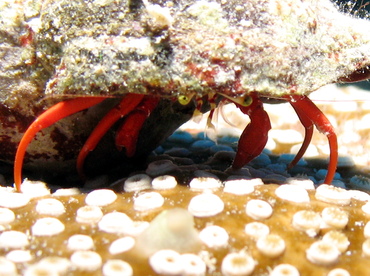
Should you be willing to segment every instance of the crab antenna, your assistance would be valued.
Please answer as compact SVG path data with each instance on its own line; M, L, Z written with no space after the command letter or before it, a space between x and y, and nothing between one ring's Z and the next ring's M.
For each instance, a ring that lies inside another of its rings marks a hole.
M327 118L321 111L307 96L295 95L291 95L286 97L295 110L300 110L297 113L300 118L304 120L309 119L316 127L320 132L326 135L329 143L330 152L328 170L324 183L330 184L333 180L337 168L338 154L338 150L337 137L335 133L334 129L330 122ZM305 142L307 140L305 137ZM304 147L302 144L302 148Z
M25 153L29 144L35 136L37 132L41 130L50 126L56 122L68 116L88 108L99 103L103 101L107 97L82 97L64 101L58 103L47 110L38 117L36 119L29 127L26 131L21 140L17 149L14 165L14 180L17 192L20 192L20 188L22 180L22 169Z

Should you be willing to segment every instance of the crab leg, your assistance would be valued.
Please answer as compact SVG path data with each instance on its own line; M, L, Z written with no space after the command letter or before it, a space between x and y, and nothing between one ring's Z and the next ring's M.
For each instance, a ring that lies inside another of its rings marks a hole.
M295 166L302 157L306 151L312 139L313 133L313 127L314 125L311 119L308 117L306 115L302 110L298 109L293 105L292 106L296 112L300 121L304 127L305 131L305 135L304 140L301 146L301 147L295 157L290 163L287 167L287 169L289 169Z
M233 169L239 169L256 157L261 153L265 146L267 142L268 138L268 132L271 128L270 121L267 113L263 108L263 104L259 98L253 93L249 94L252 97L253 101L249 106L243 106L239 104L236 104L242 112L250 117L250 122L244 130L239 140L237 153L232 165Z
M330 152L328 170L324 183L330 184L333 181L337 166L338 154L338 150L337 137L335 133L334 129L330 122L327 118L315 104L306 96L294 95L286 97L295 110L299 110L297 113L300 118L305 117L310 120L316 127L319 131L327 136L329 144ZM305 137L305 142L307 140Z
M79 154L77 158L77 170L80 176L84 179L83 166L85 159L90 151L94 150L101 139L110 128L115 123L121 118L127 115L138 106L145 96L142 94L127 94L121 101L121 102L112 109L102 118L98 124L94 129L86 141Z
M38 117L36 119L29 127L23 136L18 146L15 158L14 167L14 178L15 184L17 191L20 191L20 187L22 180L22 169L25 153L29 144L35 136L37 132L43 129L48 127L58 121L68 116L88 108L99 103L103 101L107 97L82 97L60 102L58 103L47 110Z
M133 112L129 114L119 129L116 135L115 144L120 151L124 147L126 150L126 156L131 157L135 154L136 149L136 145L139 133L143 125L146 120L150 115L157 105L160 99L157 97L152 97L146 96Z

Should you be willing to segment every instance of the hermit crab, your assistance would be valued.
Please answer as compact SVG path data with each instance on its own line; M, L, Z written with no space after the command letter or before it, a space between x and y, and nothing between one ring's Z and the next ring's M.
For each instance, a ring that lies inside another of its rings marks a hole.
M251 119L241 136L233 166L237 170L260 154L266 143L270 124L269 118L263 107L263 102L286 101L292 105L306 131L305 139L291 166L301 158L310 142L314 126L328 137L330 149L330 160L325 183L330 183L335 173L338 155L336 134L328 119L307 97L309 93L329 83L364 80L370 77L370 26L368 20L355 18L340 12L330 0L248 0L242 1L200 0L156 1L136 0L46 0L20 1L6 0L0 7L1 14L0 31L0 53L2 57L0 79L1 94L0 99L1 126L0 133L0 160L8 162L15 156L14 178L16 187L20 190L22 165L26 156L26 165L42 167L55 161L77 162L77 170L83 176L85 159L99 147L101 139L112 140L118 149L110 147L109 152L125 149L122 154L131 157L141 151L141 146L151 142L150 148L191 117L192 112L212 110L220 103L232 102ZM103 137L113 126L116 137ZM81 151L77 155L75 145L81 146ZM63 149L68 154L61 157ZM90 136L84 141L91 130Z

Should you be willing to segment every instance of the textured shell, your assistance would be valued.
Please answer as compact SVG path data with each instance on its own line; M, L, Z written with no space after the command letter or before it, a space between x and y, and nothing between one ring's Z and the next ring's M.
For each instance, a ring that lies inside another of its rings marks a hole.
M194 107L183 109L178 106L172 107L172 100L183 94L205 96L211 93L221 93L237 97L255 90L265 97L277 97L291 93L307 94L328 83L336 82L341 78L368 66L370 61L370 23L339 12L329 0L295 0L201 1L185 0L173 1L107 0L26 0L22 1L6 0L0 2L0 124L0 160L12 162L16 146L27 127L41 112L60 100L78 95L102 95L115 96L127 93L142 93L164 97L161 108L145 127L148 139L155 136L158 143L163 137L156 138L163 128L166 132L158 136L165 136L190 117ZM43 161L35 166L39 167L52 160L73 160L88 134L99 119L113 103L104 103L104 106L77 114L39 133L28 149L27 161Z
M266 96L278 96L290 93L307 94L326 84L335 82L340 78L366 66L370 63L370 26L369 21L352 18L339 12L329 0L321 1L266 0L196 1L187 0L143 2L139 0L81 0L39 1L33 0L12 8L10 23L5 22L4 30L9 30L9 23L14 29L6 35L16 37L20 27L30 38L30 43L16 50L21 63L32 63L32 77L37 76L37 81L47 81L45 94L77 94L81 95L139 93L175 96L193 92L202 95L217 91L234 96L254 91Z
M365 66L370 63L370 36L368 32L358 30L361 23L361 30L370 30L370 23L351 18L339 12L330 1L282 1L278 0L220 1L192 1L186 0L143 3L139 0L125 1L66 1L45 5L42 12L37 39L41 49L37 54L59 67L58 75L49 83L46 93L95 93L136 93L172 95L195 92L202 95L217 91L234 96L255 91L267 96L280 96L290 92L305 94ZM64 57L59 62L61 52Z
M47 7L41 21L41 30L40 43L45 45L57 40L56 36L63 42L48 50L54 55L61 50L64 54L61 63L63 70L57 78L56 88L49 86L47 93L76 90L91 91L96 89L106 92L116 89L118 93L152 93L154 87L162 95L170 95L193 92L204 95L217 89L232 95L243 94L254 91L269 95L282 95L290 91L298 93L308 93L347 74L370 63L370 34L357 31L360 22L338 12L329 1L238 1L183 1L143 4L136 0L138 6L133 9L134 1L127 1L107 1L89 5L81 1L77 4L68 4L61 2L57 9L51 5ZM81 22L82 14L71 15L69 10L78 10L85 13L88 8L91 16ZM369 29L364 24L362 30Z

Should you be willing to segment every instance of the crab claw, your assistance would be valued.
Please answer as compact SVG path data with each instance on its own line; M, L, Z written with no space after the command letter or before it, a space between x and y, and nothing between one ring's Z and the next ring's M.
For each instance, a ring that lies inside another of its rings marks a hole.
M329 144L330 152L328 170L324 183L330 184L333 180L337 168L338 152L337 136L336 135L333 127L330 122L327 118L321 111L307 96L301 95L291 95L285 97L290 103L296 111L299 118L306 130L306 135L303 143L298 153L295 158L292 162L291 165L298 161L302 157L310 142L312 135L312 127L314 124L319 131L327 136Z
M28 146L38 131L39 131L50 126L56 122L68 116L88 108L99 103L103 101L107 97L82 97L60 102L47 110L38 117L29 127L23 136L18 146L15 158L14 165L14 180L17 191L20 191L20 188L22 180L22 168L25 154Z
M85 143L80 152L77 159L77 170L81 178L85 178L83 170L84 162L89 152L94 150L97 145L106 132L121 118L126 117L123 123L117 132L115 142L116 145L119 151L124 147L126 150L126 156L131 157L135 154L136 148L136 142L140 131L145 121L157 105L159 101L158 97L145 96L141 94L127 94L121 101L121 102L112 109L105 115L94 129Z
M134 155L136 150L136 142L142 126L147 118L158 104L160 98L138 94L127 94L121 101L121 102L107 113L95 128L85 143L78 156L77 161L77 170L82 177L84 176L83 171L84 160L90 151L94 150L97 145L106 132L110 129L110 127L120 119L126 117L116 136L116 144L119 149L126 148L126 155L130 157ZM48 127L58 121L68 116L88 108L103 101L107 97L83 97L61 102L55 105L40 115L30 126L25 133L21 140L17 150L14 165L14 180L17 191L20 191L20 186L22 181L22 177L21 173L25 154L28 146L38 131Z
M80 176L84 179L83 167L85 159L90 151L94 150L101 139L105 134L112 126L115 123L121 118L127 115L138 106L144 97L144 95L136 94L128 94L122 98L121 102L113 108L102 118L98 124L91 133L79 153L77 160L77 170Z
M260 154L264 148L267 142L268 138L268 132L271 128L270 121L268 115L264 109L262 101L258 98L257 94L253 92L249 94L248 99L252 101L246 105L235 103L238 108L245 114L247 114L250 118L250 122L244 130L239 140L237 153L232 165L233 169L239 169L252 160Z
M159 97L146 96L140 104L135 109L132 113L130 113L118 130L116 136L115 143L119 151L124 147L126 149L126 153L127 157L131 157L135 154L136 148L136 143L138 139L139 133L144 123L158 104L160 99Z

